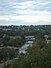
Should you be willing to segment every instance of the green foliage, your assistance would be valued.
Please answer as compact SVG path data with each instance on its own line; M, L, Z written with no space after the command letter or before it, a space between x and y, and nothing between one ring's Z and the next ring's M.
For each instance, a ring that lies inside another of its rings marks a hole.
M12 46L15 47L21 47L20 44L21 46L24 42L25 36L32 35L34 35L36 39L35 41L37 42L33 43L33 46L28 48L27 52L29 53L25 56L21 56L17 58L19 59L13 61L11 65L10 64L9 68L51 68L51 43L50 41L47 45L45 39L44 40L44 35L49 35L49 38L47 39L51 39L51 25L43 25L39 26L41 25L37 26L32 26L34 25L28 26L15 26L11 25L13 26L0 26L0 47L4 46L3 47L11 46L12 48ZM15 50L11 49L12 50L8 49L0 49L0 61L3 60L7 60L9 56L10 59L14 58L15 54Z
M25 56L24 57L18 57L18 59L14 61L9 68L51 68L51 44L50 44L51 42L49 42L49 44L44 44L42 48L40 47L43 44L43 42L45 42L44 40L41 39L41 41L40 40L36 41L36 43L35 44L33 44L33 46L28 48L28 54ZM40 45L40 46L39 45Z
M3 48L1 49L0 50L0 62L3 61L5 61L9 59L13 59L15 56L15 51L16 50L7 48Z
M5 36L1 39L0 40L0 45L2 45L6 47L9 46L20 47L20 46L23 42L24 38L25 40L24 36Z

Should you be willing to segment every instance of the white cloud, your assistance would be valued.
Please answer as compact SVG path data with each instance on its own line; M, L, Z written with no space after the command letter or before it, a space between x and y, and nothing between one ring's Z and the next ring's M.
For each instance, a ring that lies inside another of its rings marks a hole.
M15 12L15 13L25 15L42 15L47 14L51 15L51 13L47 11L40 11L28 10L18 10L16 11Z
M18 20L29 23L34 23L39 21L50 22L51 22L51 15L46 14L42 15L44 14L40 15L32 16L0 16L0 20L11 21L20 21Z
M35 6L39 7L40 5L43 6L44 6L50 3L51 2L45 1L46 2L43 1L42 3L42 0L40 1L41 0L37 1L39 0L35 1L29 1L18 3L17 4L15 7L20 9L31 8L32 8L32 5L34 7Z
M34 2L35 5L35 1L25 1L27 2L23 2L17 3L14 7L13 5L14 8L23 9L31 7Z
M34 0L30 1L18 2L15 1L17 0L3 0L1 1L0 2L0 22L1 20L10 21L24 21L22 22L31 23L29 24L34 23L39 21L50 22L51 22L51 11L50 12L47 10L51 10L51 7L50 9L51 6L50 1L46 0L36 0L32 1ZM14 14L17 15L17 16L14 16ZM18 15L19 15L20 16L18 16Z
M51 7L49 6L50 4L51 3L46 0L45 2L43 1L42 3L42 0L40 1L41 0L37 1L39 0L35 1L28 1L19 3L18 2L16 6L13 7L17 9L16 10L14 13L19 14L29 14L27 15L31 14L29 15L37 13L39 10L41 14L41 12L42 10L42 13L47 12L49 11L46 11L50 9L47 7ZM35 11L36 11L36 12L35 13Z
M29 13L27 14L34 13L35 9L37 11L43 11L41 10L45 11L51 8L47 8L50 7L49 4L50 2L46 0L45 1L43 0L38 0L34 1L36 0L32 1L34 0L30 1L18 2L15 1L17 0L2 0L1 2L0 0L0 4L1 10L0 8L1 12L0 10L0 15L14 15L16 12L16 14L20 14L20 13L23 14L24 14L25 11L25 14ZM47 5L48 3L48 7ZM33 10L33 11L32 12L32 10ZM21 12L22 12L23 13L21 13Z

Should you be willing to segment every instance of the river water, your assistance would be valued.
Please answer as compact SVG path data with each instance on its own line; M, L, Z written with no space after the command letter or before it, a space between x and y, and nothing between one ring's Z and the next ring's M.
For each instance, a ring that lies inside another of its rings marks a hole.
M26 52L26 50L28 46L32 46L33 41L29 41L25 42L25 43L19 50L19 54L23 54L21 53L25 54Z

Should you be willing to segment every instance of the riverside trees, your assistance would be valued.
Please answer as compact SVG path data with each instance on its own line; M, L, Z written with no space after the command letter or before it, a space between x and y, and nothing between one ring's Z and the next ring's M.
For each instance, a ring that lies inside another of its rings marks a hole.
M36 41L32 46L33 47L29 47L27 51L29 53L25 56L22 56L18 58L18 59L13 61L13 63L8 67L11 68L51 68L51 42L50 42L47 44L44 39L41 39L41 42L38 38ZM43 45L43 47L39 47L42 46ZM37 41L38 41L38 42L37 43Z

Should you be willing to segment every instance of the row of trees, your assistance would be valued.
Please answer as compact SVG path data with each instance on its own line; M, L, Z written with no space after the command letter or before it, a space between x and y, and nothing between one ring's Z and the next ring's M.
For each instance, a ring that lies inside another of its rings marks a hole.
M12 36L25 35L36 35L38 33L44 35L44 34L48 34L48 36L51 32L51 26L50 25L46 26L47 25L42 26L44 25L40 26L39 24L39 26L35 26L31 25L32 26L0 26L0 37L1 37L5 35Z

